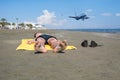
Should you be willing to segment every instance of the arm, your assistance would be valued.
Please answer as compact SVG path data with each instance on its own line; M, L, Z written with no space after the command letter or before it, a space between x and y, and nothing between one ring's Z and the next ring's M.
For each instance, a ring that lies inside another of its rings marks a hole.
M32 40L27 41L27 44L37 43L36 42L34 39Z

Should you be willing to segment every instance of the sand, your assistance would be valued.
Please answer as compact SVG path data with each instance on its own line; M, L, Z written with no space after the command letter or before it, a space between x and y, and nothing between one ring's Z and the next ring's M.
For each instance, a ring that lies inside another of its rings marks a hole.
M120 35L118 34L103 33L87 32L80 32L53 30L39 30L39 32L51 34L59 38L60 39L66 39L68 43L68 44L73 45L77 47L77 50L66 50L65 53L60 53L56 54L51 52L53 51L48 51L48 53L44 54L34 54L34 51L16 51L17 46L21 43L21 39L28 38L32 38L32 35L36 32L38 32L38 30L0 30L0 80L120 80ZM80 45L83 40L85 40L85 39L89 41L89 45L91 40L93 40L97 42L101 46L93 48L89 47L85 48Z

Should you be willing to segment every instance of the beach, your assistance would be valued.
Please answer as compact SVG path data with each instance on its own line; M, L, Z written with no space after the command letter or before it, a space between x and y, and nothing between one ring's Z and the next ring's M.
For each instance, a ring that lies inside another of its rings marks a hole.
M0 48L0 80L120 80L120 36L119 34L107 33L87 32L74 31L56 30L0 30L0 43L1 41ZM38 32L45 33L53 35L62 40L67 40L68 44L69 45L73 45L78 49L74 50L67 50L66 49L64 53L54 53L51 51L46 52L48 53L42 54L34 54L34 51L29 51L21 50L17 51L16 48L20 45L21 41L21 39L32 38L33 38L33 33ZM84 40L88 40L90 46L91 39L97 42L100 46L94 48L88 47L82 47L80 43Z

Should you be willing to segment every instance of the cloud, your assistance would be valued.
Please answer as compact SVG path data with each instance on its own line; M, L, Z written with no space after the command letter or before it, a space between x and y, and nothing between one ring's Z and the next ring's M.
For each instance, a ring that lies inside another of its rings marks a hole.
M47 10L43 10L42 12L43 14L41 16L37 17L37 20L38 24L47 25L52 25L57 26L58 25L62 25L68 20L59 20L55 19L57 18L54 12L50 12Z
M114 15L119 16L120 16L120 13L117 13Z
M110 13L103 13L100 15L105 16L112 16L112 14Z

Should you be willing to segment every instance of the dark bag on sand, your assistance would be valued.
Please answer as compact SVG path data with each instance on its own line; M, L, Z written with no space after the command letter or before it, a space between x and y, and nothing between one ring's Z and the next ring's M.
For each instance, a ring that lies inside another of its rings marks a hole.
M82 47L88 47L88 41L86 40L84 40L81 44Z
M97 47L98 45L95 41L91 41L91 43L89 47Z

